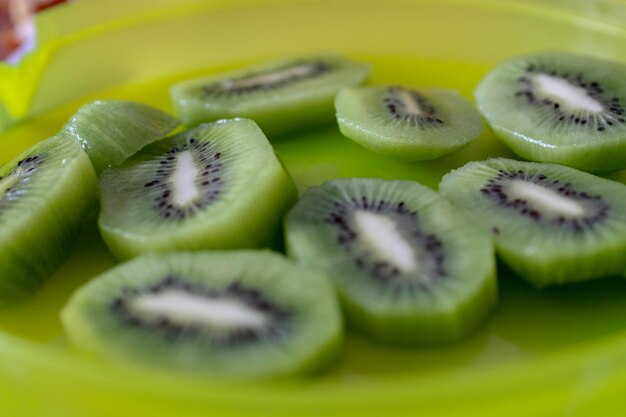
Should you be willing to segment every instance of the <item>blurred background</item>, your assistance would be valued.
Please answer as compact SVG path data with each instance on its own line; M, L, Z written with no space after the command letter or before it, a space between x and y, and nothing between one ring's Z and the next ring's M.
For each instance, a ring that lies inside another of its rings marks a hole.
M67 0L0 0L0 59L4 60L15 61L19 55L25 50L31 48L34 42L34 15L39 12L49 8L60 4L70 2Z

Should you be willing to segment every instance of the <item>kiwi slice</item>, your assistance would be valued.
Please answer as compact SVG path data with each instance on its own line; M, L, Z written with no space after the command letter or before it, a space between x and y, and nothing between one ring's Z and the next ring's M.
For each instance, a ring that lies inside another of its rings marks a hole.
M252 378L310 373L329 363L340 347L342 336L342 321L333 288L323 277L293 264L280 255L264 251L234 251L226 252L149 254L120 265L96 278L76 292L62 311L62 322L71 342L79 349L93 356L125 365L150 367L208 375Z
M90 158L98 175L106 166L119 164L148 144L165 136L178 125L179 121L172 116L158 109L144 104L126 101L108 100L98 100L90 103L80 108L64 127L64 131L77 139Z
M355 62L335 54L301 57L270 62L217 76L195 79L172 86L171 94L174 105L186 125L193 126L203 122L213 121L221 118L242 117L254 119L266 134L271 137L323 124L330 124L334 121L333 100L340 88L360 84L365 81L370 71L370 65Z
M335 103L337 119L342 134L374 152L398 159L410 161L433 159L454 152L482 134L483 128L480 115L471 103L453 91L431 88L417 90L409 87L397 85L379 85L364 87L353 87L342 89L337 96Z
M597 278L622 273L626 266L626 185L608 180L571 168L554 164L523 162L500 158L477 162L471 162L445 176L440 185L440 192L468 211L485 230L490 230L495 238L498 254L520 275L538 287Z
M457 340L471 332L495 305L497 300L497 288L493 245L488 233L483 233L449 202L435 192L415 182L372 179L337 179L307 190L286 218L286 240L288 253L302 263L324 272L335 281L349 324L379 341L411 344Z
M477 103L496 135L522 157L533 161L557 163L589 171L607 171L626 167L626 117L624 109L626 102L626 65L581 55L558 52L547 52L511 59L499 65L482 80L476 91Z
M78 235L86 215L96 204L96 175L88 157L73 139L62 134L37 144L0 168L0 306L16 303L23 300L36 291L53 273L66 258Z
M103 171L100 182L101 194L101 209L99 225L102 236L113 254L120 259L126 259L147 251L157 251L260 247L271 243L281 224L282 216L297 198L297 191L293 182L261 131L253 121L244 119L233 119L203 125L149 145L122 165Z

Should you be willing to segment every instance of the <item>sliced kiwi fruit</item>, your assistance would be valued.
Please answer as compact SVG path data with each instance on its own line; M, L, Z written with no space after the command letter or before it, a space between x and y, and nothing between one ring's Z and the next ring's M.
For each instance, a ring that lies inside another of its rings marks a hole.
M81 107L62 129L77 139L90 158L98 175L106 166L119 164L148 144L164 137L180 123L176 118L158 109L141 103L113 100L98 100Z
M62 311L62 321L70 341L79 349L94 357L127 366L139 366L193 373L201 375L251 378L289 375L315 372L332 361L340 346L342 337L342 320L332 286L323 277L295 265L282 256L266 251L213 252L154 254L145 255L118 266L94 279L75 293Z
M558 52L545 52L532 55L514 58L499 65L482 80L476 91L477 104L496 135L522 157L533 161L557 163L589 171L605 171L626 168L626 76L626 65L581 55Z
M150 145L121 165L104 171L100 179L101 205L99 225L102 236L113 254L121 260L149 251L157 251L241 248L253 248L272 244L281 225L282 216L297 198L297 189L264 135L254 122L246 119L233 119L202 125Z
M608 180L568 167L555 164L523 162L500 158L485 161L471 162L445 176L440 185L440 192L468 211L483 228L492 232L495 239L498 254L515 271L531 283L539 287L620 274L626 267L626 185Z
M471 103L453 91L432 88L416 89L399 85L378 85L363 87L351 87L340 90L335 102L337 121L342 134L374 152L398 159L410 161L433 159L454 152L482 134L483 128L480 115Z
M349 325L382 342L405 344L434 343L456 340L468 334L482 321L497 302L497 287L493 244L489 235L477 228L449 202L435 192L415 182L372 179L337 179L307 190L286 218L286 241L288 253L299 262L321 271L332 278L340 295Z
M171 94L174 105L185 124L191 126L223 118L242 117L253 119L270 138L282 135L310 127L331 124L334 120L333 100L340 88L360 84L369 76L370 68L369 64L358 63L335 54L300 57L275 61L216 76L195 79L172 86Z
M85 217L96 204L96 175L88 157L77 142L70 137L61 134L33 146L17 157L0 168L0 306L13 304L23 300L35 292L65 260L80 232Z

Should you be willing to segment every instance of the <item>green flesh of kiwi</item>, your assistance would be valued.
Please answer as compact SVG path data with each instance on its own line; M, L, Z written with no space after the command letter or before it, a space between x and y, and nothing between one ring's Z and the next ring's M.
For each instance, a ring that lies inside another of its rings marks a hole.
M168 113L144 104L125 101L101 100L92 102L82 107L68 122L62 130L77 139L90 158L98 175L106 166L119 164L148 144L165 136L180 123Z
M270 252L234 251L224 252L153 254L137 258L113 269L96 278L75 293L62 312L62 319L66 332L74 346L92 356L125 366L141 365L158 369L182 371L207 376L249 378L311 373L329 363L339 350L342 337L341 317L332 287L324 278L288 262L284 257Z
M65 260L80 232L85 217L96 204L96 176L88 157L73 138L61 134L34 146L0 168L0 306L16 303L33 294L54 272Z
M214 77L202 78L188 81L175 85L171 90L172 99L176 109L186 125L191 126L223 118L242 117L253 119L270 138L307 128L330 124L334 121L333 99L341 87L362 84L370 73L370 65L355 62L333 54L274 61Z
M481 322L497 301L497 290L493 244L487 234L474 227L446 200L433 191L417 183L406 181L387 181L375 179L339 179L308 189L286 218L286 241L288 253L300 262L324 272L333 280L340 295L349 324L379 341L405 344L446 342L458 339L466 335Z
M114 255L121 260L149 251L191 250L225 248L250 248L266 246L275 238L284 213L297 198L297 190L266 138L253 121L242 119L234 119L203 125L150 145L119 167L105 170L100 181L102 210L99 219L101 234Z
M485 77L476 90L477 103L496 135L521 156L532 161L553 162L589 171L608 171L626 167L626 116L624 108L626 104L626 65L579 55L553 52L548 52L512 59L499 65Z
M445 176L440 185L440 191L461 207L466 209L484 229L493 233L498 253L513 269L530 282L539 287L620 274L626 266L626 186L571 168L554 164L523 162L499 158L478 162L471 162Z
M339 128L344 135L372 151L397 159L412 161L434 159L453 152L466 145L481 134L483 130L480 114L470 103L455 92L438 89L423 89L417 90L402 86L384 86L378 86L345 88L337 95L335 103Z

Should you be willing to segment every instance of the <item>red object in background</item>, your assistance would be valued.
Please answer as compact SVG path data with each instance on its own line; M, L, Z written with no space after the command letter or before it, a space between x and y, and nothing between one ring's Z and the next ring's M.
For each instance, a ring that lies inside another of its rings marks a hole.
M33 3L33 8L35 12L35 13L48 8L67 1L68 0L38 0L40 1L34 0L36 1L30 2Z
M3 2L4 3L0 3L0 59L4 59L12 51L20 45L19 41L13 31L13 24L9 13L8 4Z
M0 60L4 60L8 57L24 43L29 40L24 38L23 32L17 28L32 24L32 16L36 13L58 4L67 2L69 0L0 0Z

